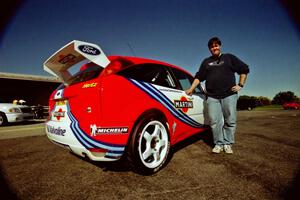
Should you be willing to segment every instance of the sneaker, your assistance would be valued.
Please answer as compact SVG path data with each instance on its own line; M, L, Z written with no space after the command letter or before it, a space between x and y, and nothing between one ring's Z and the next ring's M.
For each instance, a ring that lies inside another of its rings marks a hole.
M233 151L231 145L224 145L224 149L225 153L229 154L233 154Z
M217 153L218 154L223 151L223 147L218 145L215 145L215 146L212 150L213 153Z

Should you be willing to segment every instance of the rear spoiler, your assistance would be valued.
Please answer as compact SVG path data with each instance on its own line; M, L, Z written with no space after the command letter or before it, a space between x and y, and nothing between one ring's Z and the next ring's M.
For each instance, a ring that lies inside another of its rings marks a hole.
M44 70L53 75L61 79L64 83L68 85L68 81L73 75L67 70L79 62L86 59L104 68L111 62L109 60L104 53L98 45L86 42L75 40L72 41L60 49L44 62Z

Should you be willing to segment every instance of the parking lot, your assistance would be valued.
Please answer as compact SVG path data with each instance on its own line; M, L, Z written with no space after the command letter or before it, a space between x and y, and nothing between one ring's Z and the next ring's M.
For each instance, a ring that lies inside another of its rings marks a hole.
M12 125L0 128L0 191L1 199L115 199L228 199L232 200L249 199L300 199L299 189L300 185L300 110L269 110L267 111L238 111L238 127L233 155L217 154L211 154L211 132L206 132L195 136L175 146L171 160L163 170L153 176L143 176L132 172L127 163L123 161L112 163L102 163L90 162L80 158L53 144L46 138L42 121L31 123Z

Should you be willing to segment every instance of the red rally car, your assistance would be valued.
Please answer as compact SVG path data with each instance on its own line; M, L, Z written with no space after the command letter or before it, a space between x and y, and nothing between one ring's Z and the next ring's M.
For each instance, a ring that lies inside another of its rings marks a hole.
M106 56L98 45L90 43L74 40L53 54L44 64L44 70L60 78L64 82L52 94L49 101L50 111L50 117L46 124L46 132L49 139L55 143L67 148L74 153L83 157L87 157L94 161L114 161L126 156L138 172L145 174L155 173L163 167L169 155L170 146L194 134L199 133L207 129L204 122L205 109L204 93L202 87L198 87L191 97L184 93L191 85L193 78L189 73L173 65L158 61L140 58L123 56ZM81 66L77 73L71 73L73 68L83 61L88 61Z

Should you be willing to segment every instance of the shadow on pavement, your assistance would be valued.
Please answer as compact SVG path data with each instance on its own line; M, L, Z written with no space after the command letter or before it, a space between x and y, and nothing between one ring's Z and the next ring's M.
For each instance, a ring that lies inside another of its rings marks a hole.
M212 133L210 129L208 129L208 130L192 136L176 144L172 147L168 158L166 162L166 166L172 158L175 153L188 146L200 140L201 140L206 144L209 146L213 147L214 146L213 142ZM129 162L126 157L123 156L120 160L110 162L92 161L87 158L84 158L72 153L75 156L83 160L103 169L103 171L125 172L130 171L134 171L133 167L129 164Z
M209 129L205 131L192 136L174 145L172 149L173 151L173 153L175 153L180 150L200 140L201 140L206 144L211 147L215 146L214 145L213 140L212 133L210 129Z
M3 170L0 164L0 193L1 199L17 200L18 198L17 196L9 186L8 182L5 177L4 174Z
M86 157L81 157L71 152L70 153L82 160L86 162L88 162L100 168L105 172L108 171L119 172L123 172L132 171L132 167L129 164L126 158L127 157L122 157L120 160L107 162L103 161L93 161Z
M299 199L300 195L300 189L299 191L300 183L300 165L299 168L298 172L295 177L291 184L284 190L282 196L284 200L294 200Z

